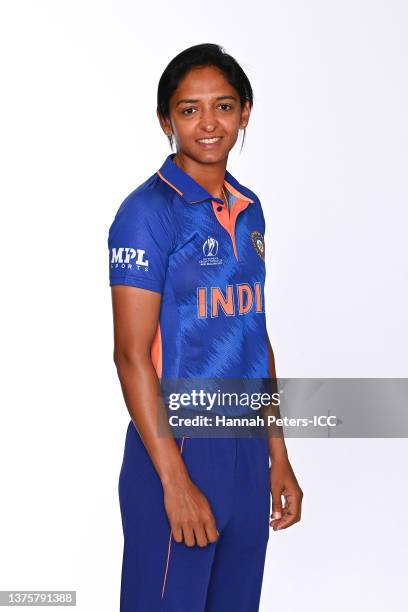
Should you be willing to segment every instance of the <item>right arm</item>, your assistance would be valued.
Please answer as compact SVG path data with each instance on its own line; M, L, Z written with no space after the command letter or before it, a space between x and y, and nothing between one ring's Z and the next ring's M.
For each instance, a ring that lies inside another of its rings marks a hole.
M175 541L179 542L184 541L187 546L204 546L217 540L218 534L213 514L207 499L190 478L178 446L171 433L167 418L166 411L160 392L160 383L151 358L151 347L159 320L161 297L159 292L136 287L117 284L112 286L112 298L114 329L114 359L126 406L162 483L165 509ZM160 431L165 429L166 435L159 437L157 433L160 422Z

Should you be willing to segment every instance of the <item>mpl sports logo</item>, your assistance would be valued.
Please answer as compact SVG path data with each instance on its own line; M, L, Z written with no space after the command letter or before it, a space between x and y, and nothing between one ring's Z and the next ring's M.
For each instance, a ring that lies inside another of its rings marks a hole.
M223 260L217 257L218 249L218 242L214 237L208 236L207 240L203 244L202 248L204 256L204 258L199 260L200 265L219 265L223 263Z
M121 247L117 248L112 248L111 250L110 265L111 269L125 269L130 270L143 268L148 272L149 261L144 258L145 254L145 250L141 249L135 249L131 247Z

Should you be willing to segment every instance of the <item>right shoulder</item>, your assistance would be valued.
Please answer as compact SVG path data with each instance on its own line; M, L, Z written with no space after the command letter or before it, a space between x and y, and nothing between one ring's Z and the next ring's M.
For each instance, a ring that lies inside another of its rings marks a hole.
M183 214L180 199L175 198L164 181L156 173L135 189L124 199L117 211L109 230L108 242L109 256L109 271L110 285L117 284L127 284L157 291L163 291L169 256L177 248L180 228L179 221L182 222Z
M120 205L115 215L115 219L123 215L157 214L164 213L174 207L174 200L172 191L162 180L156 172L127 195Z
M155 173L129 193L122 202L119 207L109 228L109 240L118 231L125 226L129 229L147 225L152 228L159 226L162 231L167 231L176 241L176 232L180 222L180 209L177 205L177 198L173 189L162 180L156 171Z

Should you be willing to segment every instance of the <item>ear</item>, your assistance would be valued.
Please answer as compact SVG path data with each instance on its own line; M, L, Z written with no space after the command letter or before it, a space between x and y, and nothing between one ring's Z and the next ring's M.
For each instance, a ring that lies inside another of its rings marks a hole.
M249 100L246 100L243 107L242 108L241 112L240 125L240 129L245 129L247 126L249 121L250 113L250 105Z
M161 127L166 135L169 137L172 133L172 127L169 118L162 117L159 112L160 111L156 111L157 116Z

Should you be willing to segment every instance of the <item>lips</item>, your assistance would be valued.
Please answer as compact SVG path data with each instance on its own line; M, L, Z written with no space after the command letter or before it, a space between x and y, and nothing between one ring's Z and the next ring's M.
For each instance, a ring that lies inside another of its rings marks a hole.
M222 138L223 137L217 136L213 136L215 137L208 137L197 139L196 142L201 145L214 145L220 142Z

